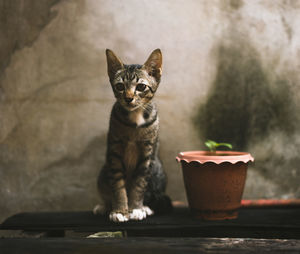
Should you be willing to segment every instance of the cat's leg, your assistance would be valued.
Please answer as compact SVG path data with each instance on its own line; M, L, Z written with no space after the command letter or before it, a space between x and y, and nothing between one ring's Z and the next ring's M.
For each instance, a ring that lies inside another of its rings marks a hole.
M116 158L111 158L110 163L105 166L99 178L99 188L102 196L106 197L105 199L110 201L109 219L115 222L123 222L128 221L128 203L127 194L125 186L125 182L124 171L122 166L122 162Z
M130 186L129 193L128 201L129 211L129 219L136 220L140 220L144 219L148 216L152 215L154 213L148 206L144 206L143 202L144 200L144 195L147 188L148 183L150 175L151 155L152 151L152 147L143 150L143 156L140 161L136 169L133 173Z
M112 192L113 190L112 201L112 209L109 215L109 219L115 222L123 222L128 221L128 203L127 194L125 186L125 181L123 176L121 179L118 179L112 180L111 186L113 187Z
M148 216L152 215L154 213L148 206L144 206L143 203L143 197L145 192L146 186L144 180L144 176L141 176L136 179L132 185L132 187L129 194L129 219L134 220L140 220L144 219Z

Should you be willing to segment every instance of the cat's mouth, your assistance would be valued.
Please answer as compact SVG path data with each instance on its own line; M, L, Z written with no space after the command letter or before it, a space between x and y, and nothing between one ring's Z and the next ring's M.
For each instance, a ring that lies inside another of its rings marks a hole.
M139 108L141 105L137 104L128 103L130 104L126 103L123 103L123 107L128 111L133 111Z

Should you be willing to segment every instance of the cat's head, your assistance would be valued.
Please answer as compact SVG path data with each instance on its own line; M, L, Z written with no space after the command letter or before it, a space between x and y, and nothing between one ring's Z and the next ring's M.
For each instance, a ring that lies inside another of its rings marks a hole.
M160 80L162 72L162 55L160 49L157 49L153 51L147 60L143 65L127 65L122 63L122 62L111 50L107 49L106 52L109 79L115 96L118 101L126 110L131 111L143 106L150 102L154 95L158 87Z

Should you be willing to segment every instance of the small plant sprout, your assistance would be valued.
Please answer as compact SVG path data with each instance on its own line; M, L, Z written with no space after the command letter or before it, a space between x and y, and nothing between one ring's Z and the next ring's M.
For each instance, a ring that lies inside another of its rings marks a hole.
M217 148L217 147L224 146L230 148L228 149L232 149L232 145L228 143L218 143L214 141L210 140L207 140L205 143L205 145L209 148L210 152L216 152Z

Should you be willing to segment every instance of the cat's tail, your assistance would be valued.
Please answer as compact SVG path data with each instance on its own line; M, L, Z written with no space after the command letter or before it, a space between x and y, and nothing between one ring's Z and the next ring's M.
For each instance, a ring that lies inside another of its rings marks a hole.
M148 206L153 210L155 214L167 214L172 212L173 211L173 207L170 197L163 193L161 193L157 195L152 195L147 198L145 196L144 204Z

